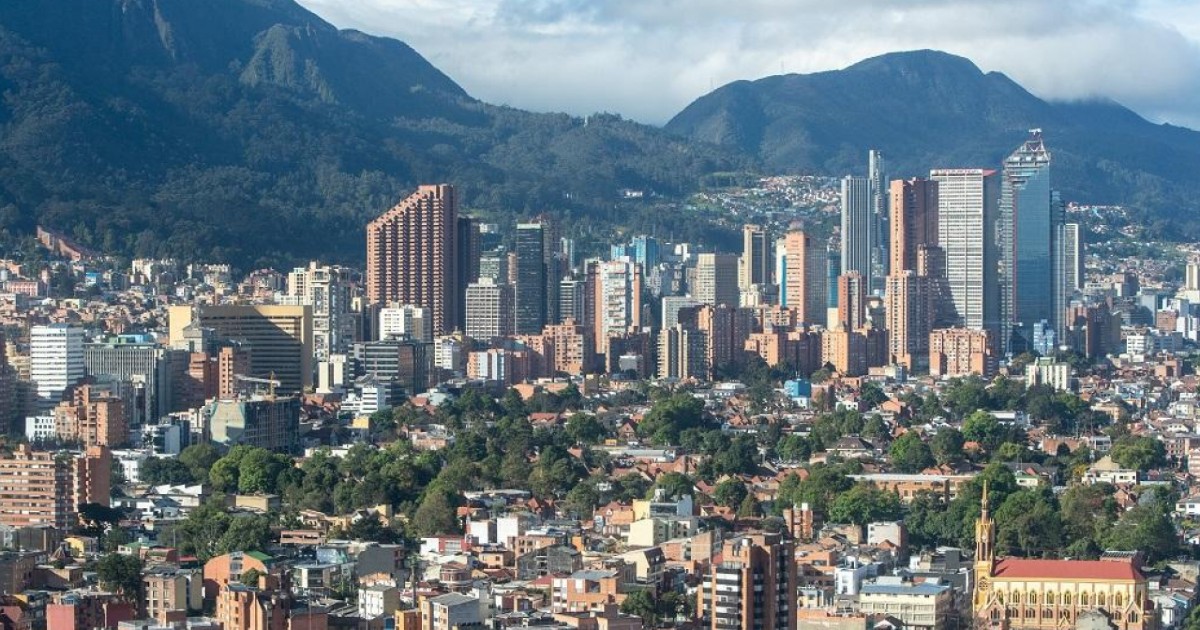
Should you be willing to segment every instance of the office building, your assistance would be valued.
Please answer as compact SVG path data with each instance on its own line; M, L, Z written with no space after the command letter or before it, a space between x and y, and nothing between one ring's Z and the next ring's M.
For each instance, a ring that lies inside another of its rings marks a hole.
M870 187L866 178L848 175L841 180L841 269L843 274L856 270L869 284L872 273L872 255L876 238L874 232L876 219L872 211Z
M740 301L738 285L738 257L732 254L718 253L702 253L697 256L695 272L695 285L691 293L696 300L702 303L716 305L738 306Z
M213 443L228 448L238 445L246 445L282 452L293 452L299 445L300 399L295 396L282 397L264 396L255 396L247 399L213 400L203 411L208 437Z
M995 237L997 226L999 181L996 171L980 169L940 169L932 171L930 177L938 186L938 243L944 257L945 281L949 295L947 318L959 326L975 330L989 330L992 338L999 333L999 289L996 270L1000 261Z
M586 280L574 277L568 277L561 280L559 284L559 310L561 321L573 320L578 322L590 321L586 306L588 302L586 295L588 284Z
M397 305L393 304L379 309L378 314L378 331L377 340L385 340L392 337L401 336L407 336L419 341L428 342L433 341L433 323L430 308L411 305Z
M371 375L385 382L394 381L410 396L424 393L429 387L433 373L433 358L432 344L418 341L410 338L393 338L386 340L355 344L352 351L356 378Z
M294 268L288 275L287 294L279 303L285 305L299 305L312 307L312 348L314 362L327 361L330 355L345 353L353 340L354 322L350 311L351 285L349 270L341 267L322 265L314 261L307 266Z
M55 407L61 399L64 391L84 376L86 368L84 358L84 329L62 324L44 325L30 328L30 379L34 385L36 397L35 409L44 413Z
M515 313L514 326L516 334L539 334L547 322L547 302L546 298L547 274L545 255L545 231L542 223L522 223L517 225L516 248L516 279L514 289L514 299Z
M799 587L793 542L781 533L758 533L741 535L725 541L698 589L697 611L702 626L714 630L789 630L797 627L796 596Z
M0 525L15 527L49 525L64 531L76 524L79 505L87 503L109 504L112 463L110 451L106 447L92 446L81 453L67 454L54 451L34 451L28 444L16 445L11 455L0 456Z
M850 331L857 330L866 325L866 304L868 289L866 278L856 271L842 274L838 278L838 290L837 325L843 329Z
M482 278L468 286L466 294L466 335L478 341L487 342L497 338L510 336L514 333L513 310L513 291L511 285L497 283L491 278Z
M679 315L682 309L701 305L701 302L691 297L683 296L664 296L661 300L661 307L662 311L660 324L659 328L665 329L670 328L679 323Z
M369 224L367 230L366 297L368 303L377 304L392 302L428 307L432 311L434 335L439 335L450 331L458 317L460 289L456 285L458 277L457 210L456 193L452 185L421 185L417 191Z
M1054 310L1055 319L1051 321L1059 338L1064 338L1066 334L1067 319L1066 314L1073 296L1083 288L1085 282L1084 265L1084 237L1081 225L1077 223L1062 223L1057 230L1059 235L1056 241L1056 270L1057 285ZM1192 265L1188 265L1188 271L1192 271Z
M458 305L457 314L458 318L454 323L454 329L459 330L465 329L465 293L468 286L479 279L480 273L480 263L482 251L482 238L479 221L472 217L457 217L456 222L456 248L455 253L457 258L455 266L457 275L455 283L456 289L459 293L456 299ZM432 341L432 334L422 341Z
M249 377L272 379L279 381L277 391L284 393L298 393L313 386L312 311L310 306L252 305L199 305L195 306L173 306L168 309L170 339L173 346L182 345L185 330L195 322L199 328L210 329L214 339L235 341L249 348Z
M173 381L172 376L172 351L151 342L148 337L137 335L117 335L104 338L94 343L83 344L84 364L88 375L107 377L141 385L143 392L143 407L138 414L149 422L155 422L172 410L171 403Z
M1051 155L1044 145L1040 130L1033 130L1029 139L1004 160L1000 194L997 237L999 252L1000 327L999 350L1004 353L1012 352L1013 332L1022 337L1022 347L1029 345L1032 325L1041 320L1060 322L1063 316L1055 313L1057 287L1055 240L1062 221L1062 211L1057 194L1051 187Z
M509 253L502 249L497 249L484 254L480 257L479 266L479 278L490 278L499 283L504 283L508 282L510 277L508 263L509 257Z
M884 158L880 150L870 150L868 156L868 174L869 200L872 219L871 282L868 293L877 294L883 290L883 280L890 271L889 244L889 193Z
M756 285L764 285L771 282L771 267L773 260L771 249L772 242L769 238L765 228L759 225L744 225L743 230L743 245L742 254L739 260L739 281L738 286L741 291L747 291Z
M827 309L826 294L827 285L826 276L828 269L825 244L818 242L802 230L791 230L782 241L782 252L780 268L783 276L778 279L780 286L781 305L796 310L800 322L808 324L824 323Z

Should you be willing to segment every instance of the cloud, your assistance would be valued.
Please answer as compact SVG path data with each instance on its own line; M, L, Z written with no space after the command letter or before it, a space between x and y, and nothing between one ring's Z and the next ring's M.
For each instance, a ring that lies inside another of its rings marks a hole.
M740 0L386 0L300 0L305 6L339 26L405 40L479 99L539 111L566 111L577 115L606 110L651 123L663 123L695 98L727 82L789 72L810 72L843 67L866 57L898 50L933 48L969 57L984 69L1004 72L1039 96L1050 99L1111 98L1152 119L1200 128L1200 4L1190 0L905 0Z

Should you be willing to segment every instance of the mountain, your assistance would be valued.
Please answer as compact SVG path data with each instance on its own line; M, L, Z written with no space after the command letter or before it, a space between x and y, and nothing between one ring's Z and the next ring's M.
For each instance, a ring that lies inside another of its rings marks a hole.
M420 183L447 181L459 185L466 207L505 222L517 214L551 211L599 233L615 225L664 221L663 217L618 203L622 187L675 195L694 188L705 173L742 166L735 152L687 141L658 129L603 114L584 119L558 114L536 114L479 102L403 42L335 28L290 0L45 0L0 4L0 236L28 233L39 223L72 236L85 245L115 254L229 261L241 267L298 262L310 257L353 262L364 256L363 226Z
M1114 102L1048 102L1036 97L1000 72L983 73L969 60L941 52L927 50L889 54L868 59L841 70L802 75L796 74L730 83L694 101L667 123L666 129L687 138L737 149L758 157L768 170L865 174L867 149L882 149L892 177L926 174L933 167L994 167L1025 138L1030 128L1041 128L1054 157L1054 180L1067 200L1095 203L1120 203L1138 207L1194 236L1200 234L1200 223L1193 216L1200 205L1200 132L1169 125L1155 125Z

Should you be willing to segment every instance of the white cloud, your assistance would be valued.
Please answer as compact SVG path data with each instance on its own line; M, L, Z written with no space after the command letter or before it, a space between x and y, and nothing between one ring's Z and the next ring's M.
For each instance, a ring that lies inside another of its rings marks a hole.
M1152 119L1200 128L1200 4L1190 0L909 0L641 0L300 0L305 6L339 26L403 39L480 99L539 111L616 112L645 122L662 123L701 94L730 81L788 72L810 72L843 67L866 57L897 50L933 48L969 57L985 70L1001 70L1039 96L1052 99L1112 98Z

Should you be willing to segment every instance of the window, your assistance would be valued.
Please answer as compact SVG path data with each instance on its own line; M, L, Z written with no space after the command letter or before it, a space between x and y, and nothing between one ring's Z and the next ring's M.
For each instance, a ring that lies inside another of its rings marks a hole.
M993 621L1000 621L1000 610L997 608L993 608L990 614L990 619Z
M1105 594L1101 593L1096 595L1096 606L1106 606L1106 598Z
M1079 604L1082 606L1087 606L1089 603L1089 598L1087 593L1081 593L1079 597Z
M1124 602L1122 593L1116 593L1113 600L1114 606L1119 607L1123 606Z
M1055 601L1055 597L1054 593L1046 593L1044 597L1046 605L1054 605Z
M1129 622L1136 623L1139 619L1137 611L1131 611L1127 617Z
M1069 592L1062 595L1062 604L1067 606L1071 605L1072 596Z

